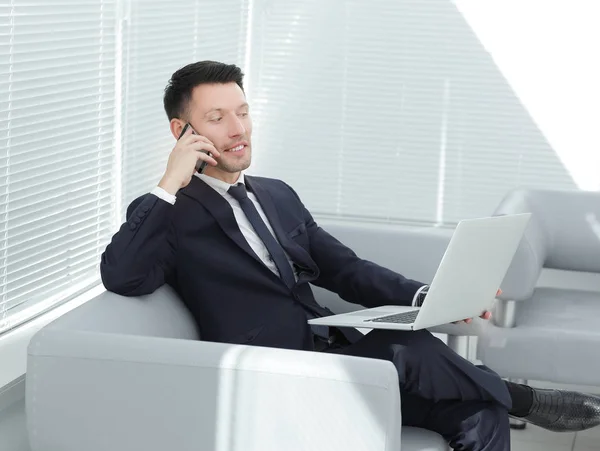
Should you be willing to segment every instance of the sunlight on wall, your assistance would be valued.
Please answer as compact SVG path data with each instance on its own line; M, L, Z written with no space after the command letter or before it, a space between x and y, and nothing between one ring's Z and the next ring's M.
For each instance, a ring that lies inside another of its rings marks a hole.
M592 0L454 0L456 5L493 58L510 85L580 188L586 190L600 190L600 86L600 28L598 20L600 16L600 2Z

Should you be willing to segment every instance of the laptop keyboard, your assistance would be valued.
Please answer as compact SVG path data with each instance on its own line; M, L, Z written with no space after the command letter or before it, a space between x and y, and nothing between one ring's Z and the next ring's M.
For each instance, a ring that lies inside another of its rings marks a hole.
M419 310L412 311L396 314L386 316L372 319L365 320L365 321L376 322L392 323L401 324L409 324L414 323L418 314Z

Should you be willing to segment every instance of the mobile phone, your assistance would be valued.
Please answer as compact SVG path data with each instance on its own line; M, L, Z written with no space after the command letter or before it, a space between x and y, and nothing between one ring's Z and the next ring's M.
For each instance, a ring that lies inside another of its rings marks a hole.
M207 165L207 162L202 160L198 160L196 167L196 171L201 174L203 173ZM178 138L178 141L185 134L188 129L188 128L192 128L192 134L197 134L194 129L193 129L189 123L186 123L181 132ZM208 156L212 157L212 154L209 152L205 152Z

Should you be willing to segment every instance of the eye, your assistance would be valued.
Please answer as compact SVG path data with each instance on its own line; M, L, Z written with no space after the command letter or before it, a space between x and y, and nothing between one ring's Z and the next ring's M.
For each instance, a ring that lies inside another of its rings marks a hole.
M214 118L210 119L210 122L220 122L222 118L223 117L217 117L219 118Z
M249 113L247 112L243 112L245 113L240 113L240 116L244 117L248 116Z

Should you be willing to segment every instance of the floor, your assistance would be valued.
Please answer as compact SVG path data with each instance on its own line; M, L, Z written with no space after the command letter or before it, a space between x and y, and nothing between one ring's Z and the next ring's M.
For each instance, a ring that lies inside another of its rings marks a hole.
M511 441L512 451L600 451L600 428L581 432L576 434L572 433L561 434L549 432L533 426L528 425L526 429L522 431L512 430Z
M31 451L28 440L26 426L25 410L24 401L20 400L0 412L0 451Z
M600 451L600 426L589 430L577 433L553 433L531 425L527 425L526 429L521 431L517 430L513 430L511 434L512 451ZM582 387L552 384L534 381L529 381L529 384L536 387L550 387L576 390L600 395L600 387Z
M511 430L511 451L600 451L600 426L589 430L578 433L554 433L528 424L525 430ZM541 381L528 381L528 384L534 387L545 388L554 388L567 390L571 390L600 395L600 387L590 386L580 386L552 383ZM477 359L470 357L476 355L477 339L470 339L466 353L474 364L482 364ZM445 336L438 334L434 334L444 341L447 340Z

